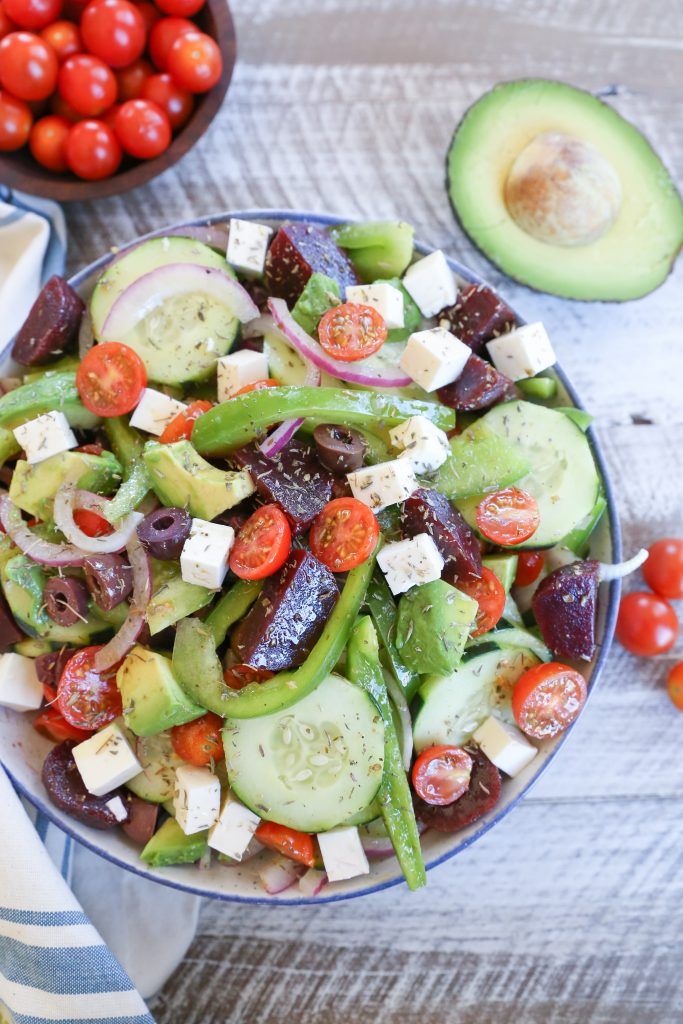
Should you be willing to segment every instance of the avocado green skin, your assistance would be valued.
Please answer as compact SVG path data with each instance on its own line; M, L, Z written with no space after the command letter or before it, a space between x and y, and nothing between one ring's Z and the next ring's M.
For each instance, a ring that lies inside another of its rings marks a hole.
M447 673L454 670L460 663L469 634L477 613L478 603L441 579L413 588L402 596L399 603L396 627L396 646L401 657L410 668L419 673Z
M41 378L21 386L0 397L0 428L12 429L47 412L54 411L62 412L72 427L91 429L99 423L99 418L84 407L80 400L75 382L75 372L65 372Z
M124 719L127 727L138 736L149 736L193 720L204 714L204 709L189 699L175 677L170 659L137 645L127 656L117 673L117 684L122 698Z
M208 851L208 831L202 831L192 835L186 835L173 817L169 817L149 841L140 854L141 860L151 866L157 868L196 862Z
M292 317L308 335L313 335L317 329L318 323L322 316L341 301L339 287L336 281L319 272L314 272L306 283L292 310Z
M173 564L173 573L155 590L147 608L147 621L151 635L155 635L183 618L191 615L211 602L215 596L215 592L201 586L184 581L177 566Z
M209 521L254 493L254 486L247 471L225 471L213 467L198 454L190 441L182 440L171 444L161 444L152 440L146 443L143 453L143 460L149 474L153 489L162 503L168 507L187 507L192 516Z
M17 506L30 515L42 520L51 518L54 498L61 485L77 476L77 487L105 495L112 492L119 484L122 474L122 467L111 451L97 455L75 451L66 451L53 456L33 466L23 460L17 460L9 492L10 498Z
M483 565L491 570L498 578L504 587L506 594L508 594L514 582L518 564L518 555L514 553L491 555L483 558Z

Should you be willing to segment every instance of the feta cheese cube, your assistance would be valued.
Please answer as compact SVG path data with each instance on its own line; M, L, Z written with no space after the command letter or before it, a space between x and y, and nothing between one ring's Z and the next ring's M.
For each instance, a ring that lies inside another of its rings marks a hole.
M540 321L521 326L487 343L487 348L496 369L514 381L530 378L555 364L557 359L544 325Z
M220 810L221 790L219 779L208 768L184 765L176 769L176 777L173 801L177 823L186 835L191 835L209 828L214 825L218 818Z
M208 843L210 847L227 856L240 862L260 822L260 817L250 810L229 794L226 798L216 822L210 829Z
M120 796L116 796L106 802L106 805L118 822L123 822L127 820L128 816L128 811L124 802Z
M400 361L400 368L426 391L431 392L456 380L461 374L472 353L470 348L449 331L442 327L436 327L431 329L413 333L409 339Z
M430 534L424 533L411 538L386 544L380 551L377 557L377 563L384 574L393 595L403 593L414 586L434 581L440 578L445 562Z
M446 307L454 304L457 296L457 288L454 276L442 251L437 250L411 265L405 273L403 279L403 284L425 317L432 317Z
M245 275L258 276L263 272L264 268L269 238L272 233L272 228L259 223L231 218L229 226L229 235L226 256L227 261L231 266Z
M190 534L183 546L180 557L181 574L183 581L215 590L220 589L227 572L229 555L234 543L235 533L232 527L199 519L193 519Z
M71 449L77 447L78 442L63 412L53 411L44 414L13 429L14 436L26 453L26 461L30 464L39 463L52 456Z
M473 734L473 738L483 752L497 768L513 778L534 759L538 752L537 748L533 746L516 726L504 722L490 715Z
M336 828L317 836L326 873L330 882L339 881L369 873L369 864L356 826Z
M157 436L161 435L166 427L173 419L187 408L185 404L163 393L151 388L145 388L141 399L134 411L130 421L132 427Z
M437 470L451 454L447 434L426 417L419 415L410 418L389 431L391 442L394 447L403 449L399 458L406 458L410 460L416 473L422 474Z
M124 784L142 771L142 767L135 754L123 730L117 722L112 722L102 730L73 748L73 756L86 789L95 796L102 796Z
M17 711L22 711L36 710L41 706L43 697L43 690L35 669L35 660L15 653L4 653L0 658L0 706L5 706Z
M374 284L351 286L346 287L346 301L369 306L376 310L383 318L388 329L404 327L404 302L402 293L395 287L385 282L378 282Z
M218 401L223 402L228 400L244 387L268 377L268 365L267 358L264 353L243 349L218 359L217 364L217 379Z
M411 462L406 460L397 459L362 468L346 475L354 497L376 512L407 499L419 486Z

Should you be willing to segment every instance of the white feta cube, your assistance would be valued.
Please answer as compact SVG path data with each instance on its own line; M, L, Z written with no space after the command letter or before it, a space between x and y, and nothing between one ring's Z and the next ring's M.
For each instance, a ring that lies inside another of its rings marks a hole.
M102 730L73 748L73 757L86 789L95 796L103 796L127 782L142 771L142 767L135 754L123 730L117 722L112 722Z
M404 275L402 283L426 318L434 316L446 307L454 304L457 296L457 288L454 276L442 251L436 250L410 266Z
M71 449L77 447L78 442L70 426L66 417L62 412L54 411L44 414L13 429L14 436L26 453L26 461L30 464L39 463L52 456Z
M407 499L419 486L412 464L407 460L394 459L390 461L362 468L346 475L354 497L376 512Z
M388 585L394 595L406 592L412 587L434 581L440 578L445 562L430 534L424 533L411 538L386 544L380 551L377 557L377 563L384 574Z
M225 799L216 823L210 829L208 843L210 847L227 856L237 861L241 860L260 822L260 817L250 810L229 794Z
M473 738L487 757L499 770L512 777L520 773L534 758L538 752L521 731L514 725L506 723L490 715L473 734Z
M219 358L217 364L217 387L219 403L227 401L247 385L255 383L268 377L268 364L266 354L244 349Z
M175 789L173 799L176 821L186 836L211 828L217 820L220 812L221 791L219 779L208 768L184 765L176 769Z
M131 426L144 432L160 436L170 422L187 408L185 404L163 393L151 388L145 388L140 401L134 411L130 421Z
M404 327L404 302L402 293L396 288L387 282L378 282L373 284L352 286L346 286L346 301L372 307L382 316L388 329L400 328Z
M426 417L419 415L410 418L388 432L393 447L403 449L399 458L406 458L410 460L416 473L422 474L431 472L437 469L446 461L450 454L450 449L447 434Z
M369 864L361 842L357 827L340 827L324 833L319 833L317 837L326 873L330 882L340 881L369 873Z
M554 365L557 359L544 325L540 322L534 322L519 327L494 339L487 343L487 348L496 369L514 381L530 378Z
M0 660L0 705L22 712L37 709L41 706L43 697L43 689L36 672L34 659L11 652L1 655Z
M449 331L442 327L436 327L431 329L412 333L400 360L400 368L426 391L430 392L451 383L460 376L472 352L468 346Z
M229 233L226 257L228 263L235 269L241 272L246 276L257 276L263 273L269 239L273 229L265 225L251 221L247 221L235 218L231 218L229 225Z
M183 581L218 591L222 585L228 568L229 555L235 540L235 533L232 527L199 519L193 519L190 533L183 546L180 557L181 574Z
M120 796L116 796L105 803L107 807L119 823L126 821L128 817L128 811L124 802Z

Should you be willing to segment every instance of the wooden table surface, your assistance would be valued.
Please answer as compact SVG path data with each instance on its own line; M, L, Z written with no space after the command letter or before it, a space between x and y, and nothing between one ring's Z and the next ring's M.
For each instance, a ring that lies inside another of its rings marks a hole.
M654 294L625 305L582 304L549 298L506 281L477 254L455 224L444 191L444 156L453 128L469 103L498 80L529 75L561 78L599 92L646 132L680 182L683 169L683 135L680 112L683 71L683 5L665 0L265 0L233 0L241 57L226 105L210 133L182 163L147 188L117 199L68 208L73 270L112 245L172 221L231 208L290 207L367 217L400 216L414 223L419 236L482 272L530 319L544 319L563 364L596 417L617 492L628 553L662 534L683 532L682 269ZM205 905L198 936L181 968L152 1005L160 1024L271 1024L306 1019L322 1024L527 1024L645 1024L683 1021L683 717L672 711L662 687L668 664L683 656L681 644L672 655L653 661L636 660L615 646L607 672L566 748L531 794L507 819L468 851L431 874L427 890L414 895L397 888L364 900L314 908L275 909Z

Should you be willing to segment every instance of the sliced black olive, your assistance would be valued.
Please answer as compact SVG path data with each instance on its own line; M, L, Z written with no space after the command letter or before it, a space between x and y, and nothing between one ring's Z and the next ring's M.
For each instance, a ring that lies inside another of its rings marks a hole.
M109 611L115 608L131 594L133 586L132 569L119 554L92 555L85 559L83 565L87 586L96 604L104 611Z
M51 651L36 658L35 663L35 667L38 678L41 683L53 687L57 686L65 665L68 660L77 652L76 648L63 647L56 651Z
M317 451L318 457L325 466L337 474L343 474L356 470L362 466L366 447L365 442L361 434L353 429L331 424L324 424L316 427L313 436Z
M176 507L166 508L162 507L150 513L137 527L137 532L139 540L151 556L161 560L170 560L179 558L183 546L190 533L192 518L186 509Z
M87 615L89 598L88 589L83 581L74 577L52 577L46 582L44 590L44 597L46 612L53 621L63 626L71 626L84 619Z

